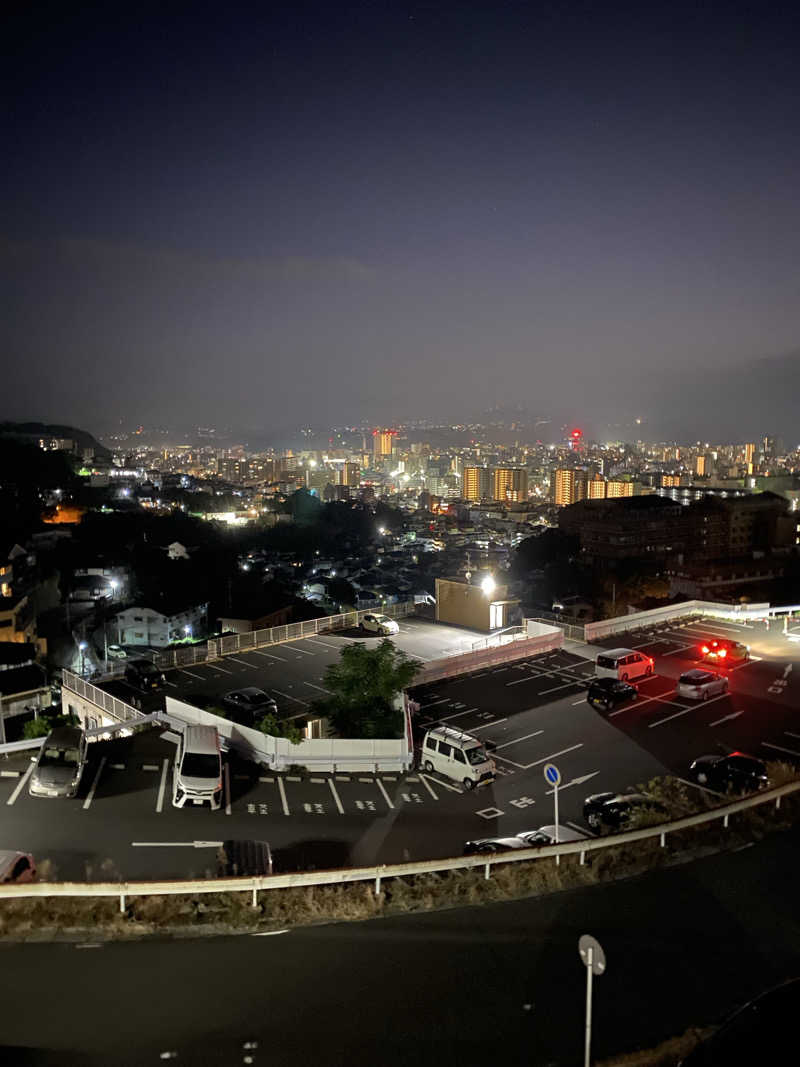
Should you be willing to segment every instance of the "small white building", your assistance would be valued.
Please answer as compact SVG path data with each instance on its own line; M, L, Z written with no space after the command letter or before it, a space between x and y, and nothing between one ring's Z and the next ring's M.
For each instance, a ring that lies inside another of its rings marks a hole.
M188 607L169 615L147 607L135 606L118 613L109 628L110 632L114 632L117 644L158 648L165 648L171 643L192 636L204 635L207 628L208 603Z

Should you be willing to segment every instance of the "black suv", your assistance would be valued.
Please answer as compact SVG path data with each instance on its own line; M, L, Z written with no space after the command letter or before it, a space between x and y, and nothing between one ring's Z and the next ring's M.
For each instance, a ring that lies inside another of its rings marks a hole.
M666 815L668 810L661 803L651 796L637 793L621 794L607 792L590 796L584 801L583 816L590 828L594 830L607 829L618 829L624 827L634 812L643 809L657 812Z
M608 710L620 704L637 699L638 691L633 685L617 679L606 677L592 680L588 685L587 700L593 707Z
M718 792L730 792L744 793L766 788L769 783L765 762L757 758L737 751L724 755L705 755L694 760L689 769L690 777L696 782Z

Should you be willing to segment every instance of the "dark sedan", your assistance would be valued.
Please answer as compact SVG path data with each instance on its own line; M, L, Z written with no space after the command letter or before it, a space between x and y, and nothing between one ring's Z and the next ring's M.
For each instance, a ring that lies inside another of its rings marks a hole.
M594 830L623 828L634 813L643 809L665 815L667 811L664 805L650 795L637 793L621 794L607 792L590 796L584 801L583 814L588 825Z
M757 758L738 751L723 755L705 755L694 760L689 769L690 777L699 784L720 792L748 793L766 788L769 783L765 762Z
M607 677L592 680L588 687L587 700L593 707L608 710L621 704L637 699L638 691L633 685L620 680Z
M276 714L277 710L276 701L264 691L255 687L247 687L242 689L229 692L224 696L222 702L225 707L233 711L243 712L245 716L254 719L258 713L265 713Z

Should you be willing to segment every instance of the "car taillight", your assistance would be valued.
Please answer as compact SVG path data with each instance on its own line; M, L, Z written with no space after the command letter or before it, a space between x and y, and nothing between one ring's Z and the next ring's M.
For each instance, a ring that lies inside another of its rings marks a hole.
M702 654L706 655L708 654L710 650L708 646L703 646L701 650Z
M719 658L725 658L727 654L727 650L723 649L719 649L718 654Z

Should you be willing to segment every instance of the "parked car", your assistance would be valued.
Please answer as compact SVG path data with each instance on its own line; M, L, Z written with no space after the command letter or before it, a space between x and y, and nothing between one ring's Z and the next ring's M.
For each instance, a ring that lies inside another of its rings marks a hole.
M637 699L639 691L632 685L623 681L608 677L592 679L588 686L587 700L593 707L608 710L618 705Z
M698 783L720 792L751 792L768 787L769 781L766 766L762 760L741 752L736 751L725 755L704 755L694 760L689 769L689 776Z
M676 695L683 698L705 700L726 693L728 689L728 679L715 672L701 669L693 669L680 675L676 688Z
M277 704L273 697L262 690L255 687L247 687L242 689L231 691L222 697L222 703L224 707L245 713L253 719L260 712L264 713L277 714Z
M587 797L584 802L583 811L584 818L591 829L618 829L624 826L635 812L643 809L661 814L668 814L663 804L648 794L633 793L625 794L606 792Z
M0 850L0 884L23 884L37 881L37 873L34 859L31 854L13 850Z
M654 671L654 659L633 649L618 648L603 651L597 655L595 662L595 674L597 678L608 677L625 681L639 677L649 677Z
M218 732L214 726L187 726L177 744L173 773L173 806L181 808L187 805L209 805L212 811L220 810L222 794L222 771L221 748Z
M129 661L125 669L125 680L132 686L143 691L157 690L163 687L166 683L165 675L151 661L140 659Z
M521 832L515 836L479 839L466 842L464 848L464 855L492 854L555 844L556 832L556 825L546 825L534 831ZM588 839L589 835L569 827L559 825L558 830L559 844Z
M31 796L48 797L74 797L77 792L82 774L87 760L87 741L83 728L72 726L59 726L52 729L45 739L37 756L31 758L34 764L29 783L29 792Z
M478 839L465 842L463 854L470 855L495 854L534 847L520 836Z
M116 644L112 644L107 646L106 652L109 659L117 659L122 660L127 659L127 652L120 646Z
M399 627L396 621L383 614L377 613L366 613L362 619L360 625L361 631L376 633L385 636L399 634Z
M534 831L519 835L533 845L548 845L556 843L556 826L552 824L542 826ZM558 830L558 843L568 843L588 839L590 835L559 823Z
M750 651L748 646L736 641L722 638L723 639L714 639L703 643L700 648L701 657L706 661L722 664L733 662L744 662L749 659Z

